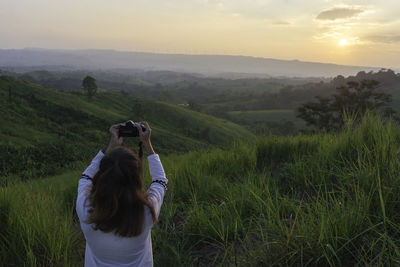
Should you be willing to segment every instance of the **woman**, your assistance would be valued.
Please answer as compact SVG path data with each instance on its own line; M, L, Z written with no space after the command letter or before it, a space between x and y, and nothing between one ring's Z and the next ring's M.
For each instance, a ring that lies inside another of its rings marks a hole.
M108 148L104 151L99 151L88 168L84 171L79 182L76 209L86 241L85 266L153 266L153 262L151 238L151 228L157 220L166 190L167 180L159 157L153 150L150 138L151 130L147 123L143 121L144 131L141 126L137 126L139 133L139 137L148 155L149 170L152 177L152 184L145 194L142 190L141 159L128 149L121 147L123 140L118 134L119 123L110 127L111 138Z

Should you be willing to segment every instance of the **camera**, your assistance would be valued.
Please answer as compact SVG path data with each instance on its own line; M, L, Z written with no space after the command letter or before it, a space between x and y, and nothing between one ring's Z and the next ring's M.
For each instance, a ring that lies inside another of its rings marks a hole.
M139 123L135 123L131 121L126 121L128 122L121 123L119 129L119 136L122 137L138 137L139 135L139 131L137 127L135 126L139 125L141 126L143 131L147 130L146 129L143 125Z

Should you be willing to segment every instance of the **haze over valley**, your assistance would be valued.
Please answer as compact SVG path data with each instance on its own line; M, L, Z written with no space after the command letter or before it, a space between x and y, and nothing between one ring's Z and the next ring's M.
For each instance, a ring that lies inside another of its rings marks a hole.
M0 67L34 67L39 70L40 69L53 70L57 69L74 70L79 69L100 70L120 69L147 70L161 70L190 73L195 73L208 76L232 78L249 77L265 77L276 76L299 77L333 77L338 75L342 75L346 76L353 75L360 71L377 71L381 68L378 66L371 67L363 66L349 66L325 63L298 61L300 60L282 60L267 58L243 56L215 55L158 54L154 53L128 52L109 50L66 50L30 49L22 49L0 50Z

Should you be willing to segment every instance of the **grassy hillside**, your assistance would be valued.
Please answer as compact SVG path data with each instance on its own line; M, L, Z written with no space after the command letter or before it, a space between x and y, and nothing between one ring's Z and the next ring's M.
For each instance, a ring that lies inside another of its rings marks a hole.
M82 92L64 92L40 86L26 81L0 75L0 178L11 174L24 178L52 174L58 169L72 167L106 145L108 140L108 128L112 124L130 119L137 121L148 120L154 131L153 138L157 150L164 154L175 152L185 152L213 146L226 146L238 139L253 139L253 135L242 127L229 122L183 108L161 102L139 99L120 94L104 93L99 94L90 102ZM127 144L133 148L137 148L137 140L130 138L125 138Z
M161 221L152 232L155 266L273 266L395 266L400 264L400 212L400 127L392 125L383 125L377 117L367 116L359 127L348 126L342 133L336 134L283 137L270 136L262 138L254 145L239 144L228 150L197 151L184 155L161 156L169 181L169 188L161 212ZM81 266L83 261L84 243L73 209L78 177L83 168L59 176L22 183L0 189L0 262L16 266ZM149 177L146 170L145 181L149 184Z

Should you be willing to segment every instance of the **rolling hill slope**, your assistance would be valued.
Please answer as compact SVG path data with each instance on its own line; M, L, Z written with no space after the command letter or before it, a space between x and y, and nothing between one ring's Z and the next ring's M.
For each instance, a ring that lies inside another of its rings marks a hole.
M108 128L112 124L130 119L137 121L142 120L148 120L153 130L153 141L158 152L163 153L185 152L213 146L226 146L238 139L255 137L242 127L227 121L216 118L180 107L160 102L135 98L120 94L103 93L97 95L91 102L80 92L63 92L7 76L0 76L0 176L17 175L25 178L50 174L61 168L66 168L75 162L79 162L91 156L99 149L108 144ZM137 146L137 140L128 137L124 142L134 150Z

